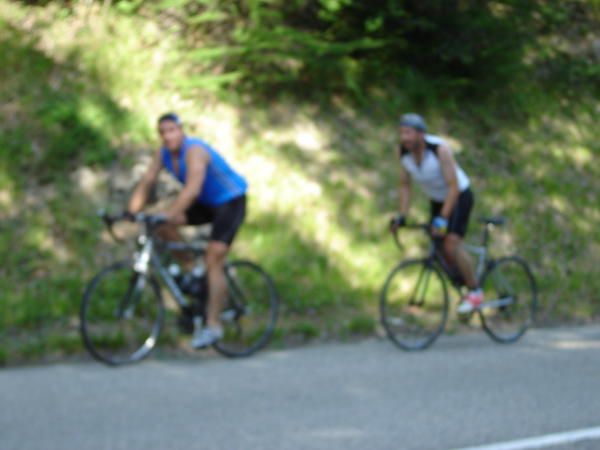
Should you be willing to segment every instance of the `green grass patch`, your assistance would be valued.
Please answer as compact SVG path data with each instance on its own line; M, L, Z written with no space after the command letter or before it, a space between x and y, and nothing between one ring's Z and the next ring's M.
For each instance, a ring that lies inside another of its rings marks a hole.
M374 317L367 315L362 315L351 318L346 325L346 329L349 334L354 335L370 335L374 333L377 321Z
M69 335L63 334L55 334L47 336L44 346L45 352L52 354L65 355L71 355L79 353L83 350L83 344L80 336L78 333Z
M31 338L17 347L15 353L15 360L27 361L31 361L41 359L46 353L46 348L45 341L41 338L37 337L35 338Z
M0 347L0 366L4 366L7 364L8 360L8 352L6 348L2 347Z
M315 324L311 322L305 321L299 321L291 325L289 332L291 335L298 336L305 341L308 341L316 338L320 336L320 331L319 327Z

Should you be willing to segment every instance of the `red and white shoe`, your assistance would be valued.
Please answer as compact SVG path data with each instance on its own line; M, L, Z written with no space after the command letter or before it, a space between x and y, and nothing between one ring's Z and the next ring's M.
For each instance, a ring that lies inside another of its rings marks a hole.
M457 309L458 314L469 314L479 309L484 301L483 291L480 289L469 291L469 292L462 300Z

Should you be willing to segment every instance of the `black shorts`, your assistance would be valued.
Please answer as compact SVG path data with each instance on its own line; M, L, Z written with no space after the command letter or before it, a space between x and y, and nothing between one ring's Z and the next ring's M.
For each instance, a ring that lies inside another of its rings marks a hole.
M188 225L199 225L212 223L212 228L210 240L223 242L230 245L233 241L237 232L244 220L246 211L246 196L243 195L221 205L215 206L211 206L195 203L185 212Z
M456 204L448 220L448 233L453 233L463 237L465 236L468 230L469 220L474 203L474 196L471 190L468 187L466 190L460 193ZM440 215L440 213L443 207L443 202L431 201L431 220Z

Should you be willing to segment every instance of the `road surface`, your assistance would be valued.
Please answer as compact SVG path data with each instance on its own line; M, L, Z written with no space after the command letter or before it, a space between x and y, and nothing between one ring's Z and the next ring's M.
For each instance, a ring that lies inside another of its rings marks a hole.
M111 369L91 361L0 370L0 450L76 450L255 449L366 449L445 450L481 447L490 450L541 448L552 450L600 450L600 326L531 331L520 343L505 347L494 343L482 333L442 338L424 353L409 354L399 350L386 340L371 339L355 343L330 344L279 351L266 351L246 360L228 360L216 356L172 359L151 359L135 366ZM543 443L544 436L563 433L557 441ZM578 430L587 430L583 437L572 434ZM526 438L539 440L523 444Z

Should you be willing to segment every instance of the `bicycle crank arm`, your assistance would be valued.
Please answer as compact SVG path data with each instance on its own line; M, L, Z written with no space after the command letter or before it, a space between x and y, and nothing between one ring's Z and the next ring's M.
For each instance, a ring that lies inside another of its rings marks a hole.
M226 322L230 322L236 319L238 315L237 311L233 309L229 309L224 311L220 314L220 317L221 321Z

